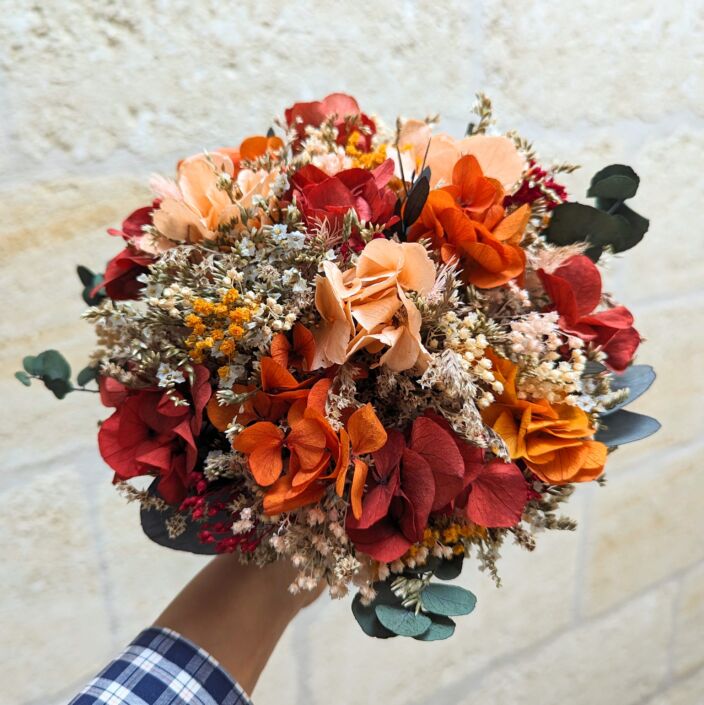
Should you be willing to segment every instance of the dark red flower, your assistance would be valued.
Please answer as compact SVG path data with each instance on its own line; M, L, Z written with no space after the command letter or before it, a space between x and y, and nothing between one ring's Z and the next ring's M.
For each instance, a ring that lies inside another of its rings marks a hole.
M357 131L360 136L355 146L364 151L369 151L371 147L372 136L376 133L376 126L373 120L361 111L357 102L353 97L342 93L334 93L325 97L322 101L300 102L285 110L285 117L288 127L294 127L299 141L305 137L305 129L307 125L318 127L328 118L334 118L333 123L338 131L337 143L341 145L346 145L352 132Z
M127 243L126 248L108 262L102 283L93 289L92 295L104 289L108 297L114 300L127 300L137 298L144 285L136 280L138 276L148 271L147 267L155 260L154 256L140 249L140 244L144 235L143 228L152 224L152 213L160 205L160 199L156 199L151 206L142 207L132 212L122 223L122 230L108 229L109 234L122 237Z
M511 195L506 197L504 207L517 206L532 203L540 198L544 199L547 209L552 210L559 204L567 200L568 196L566 188L555 180L550 174L533 160L530 160L529 167L517 191Z
M357 521L350 513L346 523L348 534L357 549L380 561L389 562L401 557L411 545L421 540L431 513L461 511L474 523L487 527L511 527L519 521L528 498L528 485L516 464L497 461L485 462L483 450L459 439L445 419L431 412L414 420L408 442L398 430L389 431L386 445L373 455L374 465L368 479L368 489L364 496L361 517Z
M137 298L144 285L136 278L148 271L148 267L154 260L154 256L141 252L129 245L107 263L103 281L93 290L93 294L99 290L104 289L108 297L114 300L127 300Z
M299 170L292 178L293 192L306 222L310 226L327 220L331 233L338 233L342 229L344 217L351 209L355 211L360 220L377 225L391 224L395 221L394 210L397 197L388 186L389 181L393 175L393 161L389 159L372 171L356 168L342 171L333 176L329 176L317 167L308 165Z
M462 459L463 469L460 489L453 494L447 492L445 496L451 496L443 511L462 510L467 518L477 525L489 528L512 527L519 521L529 497L530 488L519 468L513 463L507 463L497 460L486 461L484 450L461 439L455 434L445 418L426 410L425 417L444 429L453 441ZM432 448L434 435L429 432L427 436L427 444ZM453 480L452 489L457 487L456 481ZM422 421L423 416L414 423Z
M137 244L143 235L143 227L152 224L152 213L160 205L160 199L156 199L151 206L147 206L139 208L132 212L122 223L122 230L118 230L113 228L108 229L109 234L115 236L120 236L128 242L132 244Z
M114 380L102 378L99 382L102 402L106 405L116 407L116 411L101 425L98 438L100 452L104 460L115 472L115 481L146 475L159 477L158 492L169 504L179 504L187 494L188 476L195 466L197 458L196 438L201 431L203 412L211 394L208 369L198 365L194 371L195 380L190 390L191 405L177 406L165 391L153 388L137 390L129 389ZM179 392L172 392L177 398L183 398Z
M583 255L575 255L550 274L541 269L538 272L544 287L560 317L560 327L567 333L576 336L601 348L606 355L605 364L614 371L621 372L630 364L641 341L640 335L633 326L633 317L630 311L622 305L594 313L601 300L602 285L601 276L597 267L589 258Z

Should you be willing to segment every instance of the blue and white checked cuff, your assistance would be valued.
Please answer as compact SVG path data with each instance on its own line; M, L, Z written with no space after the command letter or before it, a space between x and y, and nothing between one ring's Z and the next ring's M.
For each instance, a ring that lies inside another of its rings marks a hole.
M253 705L242 689L208 653L172 630L161 628L149 628L141 633L126 649L99 674L72 700L69 705Z

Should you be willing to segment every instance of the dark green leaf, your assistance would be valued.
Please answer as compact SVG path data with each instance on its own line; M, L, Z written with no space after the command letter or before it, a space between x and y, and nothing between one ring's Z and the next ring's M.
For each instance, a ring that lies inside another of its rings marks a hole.
M390 638L397 635L385 628L377 618L373 605L364 605L361 601L361 594L358 592L352 602L352 611L356 620L364 632L369 636L380 638Z
M91 367L89 366L84 368L78 373L77 378L77 384L82 387L86 386L90 382L96 379L98 370L96 367Z
M33 375L41 375L42 373L41 363L38 357L29 355L23 358L22 364L24 369L28 374Z
M48 350L41 353L37 356L36 364L41 371L39 373L45 380L59 380L68 381L71 375L71 369L69 364L61 353L55 350Z
M22 371L17 371L14 376L25 386L29 387L31 384L31 378L26 372Z
M413 637L423 634L430 626L432 622L428 616L421 613L417 614L413 611L404 608L387 605L375 605L375 613L382 625L395 634L402 636Z
M408 195L403 214L403 223L407 228L416 221L420 215L427 199L430 190L429 181L425 176L421 176L414 183Z
M426 632L413 638L423 641L428 641L443 640L449 638L455 632L455 623L451 618L438 615L431 615L432 623Z
M458 577L462 572L464 560L464 555L460 554L449 560L443 560L434 571L434 575L441 580L452 580Z
M609 415L634 401L649 389L657 377L654 370L650 365L632 365L622 373L612 375L610 385L612 390L615 391L628 388L629 392L627 399L602 414L604 416Z
M62 399L74 389L68 380L58 378L54 379L43 376L42 380L47 388L52 392L57 399Z
M610 246L620 252L631 235L629 224L625 218L617 215L611 215L590 206L578 203L569 202L558 205L554 210L548 227L544 234L548 241L562 246L580 242L589 242L594 248L589 254L595 261L601 255L601 247Z
M94 278L94 274L91 270L86 267L82 265L78 265L76 269L79 278L82 284L86 287L91 286L93 282Z
M211 555L216 554L215 543L204 544L199 540L198 535L201 529L201 525L191 520L188 515L184 515L186 522L186 528L184 532L173 538L168 535L166 520L179 515L178 509L174 507L168 507L164 512L142 506L140 512L141 525L144 532L151 540L160 545L173 549L196 554ZM149 493L157 497L157 482L156 480L149 486Z
M457 616L471 613L476 604L476 598L473 593L458 586L442 584L430 583L421 594L421 599L424 609L432 613L447 616Z
M269 127L266 134L267 137L270 138L275 136L275 133L272 127Z
M595 435L595 439L610 447L613 447L643 439L655 433L662 425L656 420L647 416L624 410L620 410L606 417L604 425Z
M618 164L614 164L606 167L595 174L591 181L590 188L586 194L590 197L604 198L618 200L623 200L631 198L636 194L640 180L635 171L629 166Z
M622 203L614 210L614 215L624 219L628 222L630 229L628 235L618 247L614 243L614 252L621 252L630 249L640 242L649 228L649 220L640 215Z

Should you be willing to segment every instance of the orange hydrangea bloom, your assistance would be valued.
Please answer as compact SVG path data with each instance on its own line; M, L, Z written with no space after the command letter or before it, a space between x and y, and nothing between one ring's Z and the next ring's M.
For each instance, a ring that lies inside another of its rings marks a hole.
M315 351L315 344L311 332L301 324L295 324L293 331L293 346L283 332L274 336L271 346L271 356L262 358L260 362L260 375L261 385L259 389L251 385L234 385L232 391L236 394L249 396L239 405L219 405L216 396L212 397L207 408L208 417L217 429L224 432L236 417L238 424L247 425L256 420L278 421L286 415L292 405L299 401L322 411L331 382L330 377L322 377L308 374L300 381L289 372L288 367L309 372Z
M555 485L594 480L602 474L608 450L604 444L590 439L594 432L587 414L581 409L565 404L552 405L544 399L531 401L518 398L516 387L518 367L509 361L489 353L494 365L493 373L504 386L504 390L496 402L482 412L483 421L500 435L505 442L512 459L523 459L528 468L542 481Z
M379 363L396 372L424 364L428 355L420 339L421 314L406 292L413 291L424 294L431 290L435 280L436 268L424 247L417 243L401 243L379 238L368 243L360 255L356 266L343 272L333 262L323 262L324 275L317 278L315 303L322 320L315 332L316 355L314 364L319 367L343 363L358 350L365 349L372 353L381 353Z
M249 466L257 483L270 488L265 494L264 509L267 514L275 514L294 509L319 500L325 491L324 481L336 479L336 491L342 496L350 460L355 461L351 490L351 501L353 512L357 517L361 515L361 501L368 470L366 463L357 456L379 450L386 441L386 434L370 404L354 412L338 436L320 410L297 403L289 409L288 420L290 431L286 434L278 425L265 421L256 423L242 431L235 439L233 447L248 456ZM288 465L283 476L285 451L288 451Z
M507 216L503 206L504 190L499 182L484 175L476 158L470 154L457 161L452 172L452 184L430 192L420 217L409 231L409 240L429 239L445 263L460 260L463 280L481 288L491 288L502 285L522 274L525 268L525 255L520 245L524 229L530 216L530 207L525 204Z

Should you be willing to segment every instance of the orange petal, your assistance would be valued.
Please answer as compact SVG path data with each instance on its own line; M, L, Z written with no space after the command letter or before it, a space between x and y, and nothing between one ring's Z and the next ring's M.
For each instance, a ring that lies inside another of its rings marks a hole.
M376 414L372 405L369 403L354 412L350 417L347 423L347 427L352 445L352 450L357 456L377 451L386 443L387 434Z
M314 419L305 418L294 424L287 439L287 444L293 453L295 452L302 468L311 468L317 465L320 461L326 444L326 440L324 431L320 424Z
M233 442L233 448L246 454L253 453L259 446L274 447L279 447L283 441L284 435L282 430L277 426L270 422L258 422L246 428L236 436Z
M340 441L338 461L335 468L334 473L337 477L336 482L336 493L341 497L343 496L349 463L350 453L350 441L348 435L344 428L340 430Z
M324 415L329 391L333 380L329 378L324 378L317 381L311 388L307 398L307 406L315 410Z
M303 419L307 403L306 399L302 398L294 401L288 411L287 417L287 421L290 427Z
M350 496L353 514L356 519L360 519L362 512L362 497L368 472L368 465L357 457L354 461L354 472Z
M305 487L299 491L293 488L290 477L286 475L273 484L265 496L263 504L265 513L271 515L293 510L303 506L317 502L321 499L325 491L323 486L318 483L313 483Z
M524 204L505 218L493 229L492 234L498 241L507 241L512 244L519 244L521 240L526 226L530 218L531 213L529 204Z
M291 348L289 341L284 333L278 333L273 337L270 350L270 356L281 368L288 369L289 355Z
M514 419L512 414L508 411L504 409L495 420L492 425L493 430L500 436L506 445L512 459L518 458L523 455L524 449L521 447L519 430L519 426Z
M316 350L314 335L302 324L296 323L293 329L293 347L296 353L301 357L304 362L304 370L310 372Z
M237 414L239 405L220 405L216 396L212 396L207 405L207 414L210 421L219 431L224 432Z
M572 446L555 450L554 455L548 463L538 463L534 460L525 459L531 471L544 481L554 484L566 484L574 481L584 464L590 452L586 442L578 446Z

